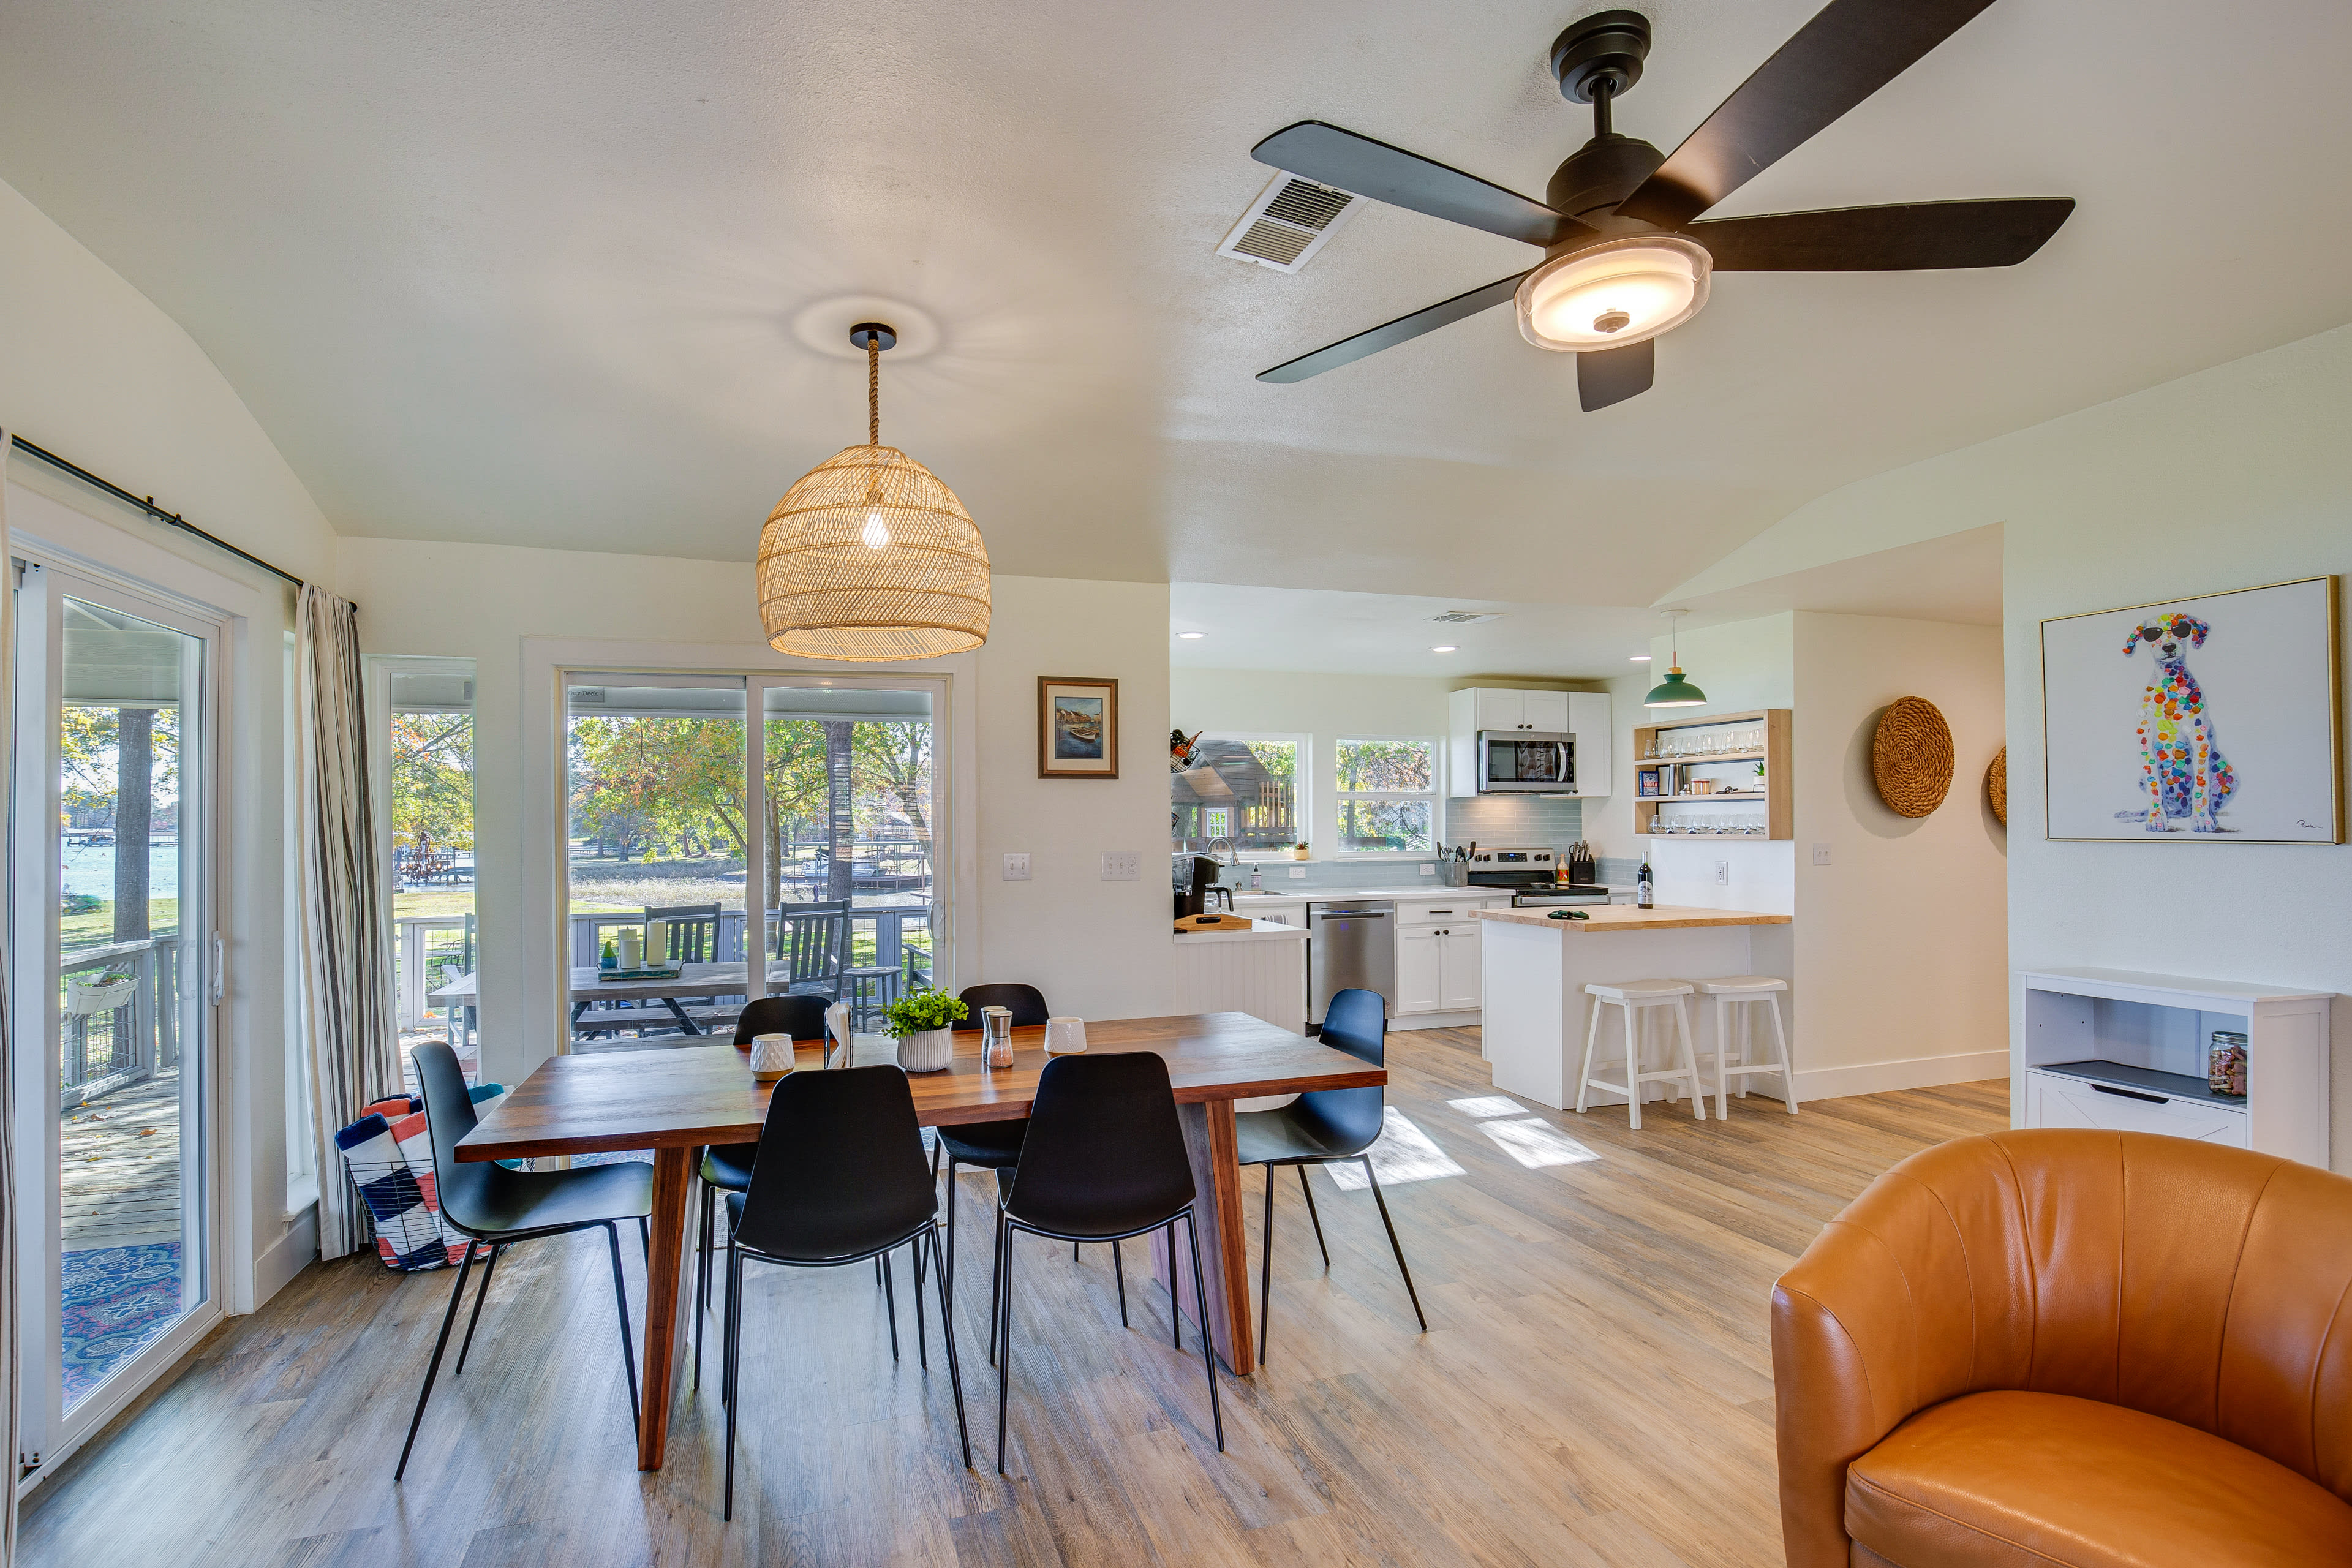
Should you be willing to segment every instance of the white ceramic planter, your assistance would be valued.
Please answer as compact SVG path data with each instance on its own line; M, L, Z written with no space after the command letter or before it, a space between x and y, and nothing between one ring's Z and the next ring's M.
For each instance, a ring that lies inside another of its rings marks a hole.
M909 1073L933 1072L946 1069L951 1064L953 1054L953 1029L940 1028L902 1036L898 1042L898 1061L903 1070Z

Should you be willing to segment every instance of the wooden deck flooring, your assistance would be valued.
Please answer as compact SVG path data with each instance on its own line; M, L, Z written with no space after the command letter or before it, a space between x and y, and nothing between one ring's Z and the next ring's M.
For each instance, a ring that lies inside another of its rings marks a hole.
M1583 1117L1504 1106L1466 1030L1392 1035L1391 1101L1433 1146L1425 1179L1384 1182L1432 1325L1418 1335L1370 1196L1315 1176L1333 1265L1323 1270L1293 1176L1278 1189L1271 1359L1258 1376L1223 1382L1228 1453L1213 1449L1196 1340L1171 1351L1167 1299L1129 1247L1132 1329L1121 1331L1106 1249L1024 1245L1017 1298L1008 1477L994 1474L995 1381L984 1351L985 1223L962 1226L957 1311L977 1468L961 1468L934 1316L930 1372L892 1361L871 1272L756 1270L748 1288L744 1418L734 1522L719 1519L723 1426L714 1375L679 1388L667 1468L636 1473L603 1239L593 1235L518 1247L499 1268L469 1367L437 1393L404 1486L390 1478L451 1276L394 1276L366 1258L310 1268L259 1312L215 1331L172 1381L61 1467L26 1502L22 1560L240 1564L1016 1564L1485 1563L1605 1568L1780 1563L1766 1301L1770 1281L1870 1176L1922 1145L2007 1124L2005 1082L1822 1101L1792 1118L1759 1095L1702 1124L1661 1106L1632 1134L1619 1110ZM984 1213L981 1177L961 1193L967 1217Z
M182 1234L180 1072L175 1067L61 1114L62 1247L69 1252L179 1239Z

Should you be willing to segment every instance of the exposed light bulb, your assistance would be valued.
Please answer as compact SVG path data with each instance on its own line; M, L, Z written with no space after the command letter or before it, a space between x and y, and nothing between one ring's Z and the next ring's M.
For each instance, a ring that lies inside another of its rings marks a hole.
M862 542L868 548L879 550L890 544L890 536L880 508L876 507L868 510L861 534Z

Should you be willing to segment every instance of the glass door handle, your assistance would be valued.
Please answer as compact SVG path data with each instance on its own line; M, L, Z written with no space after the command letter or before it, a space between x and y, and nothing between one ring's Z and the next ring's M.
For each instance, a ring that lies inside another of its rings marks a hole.
M215 930L211 935L211 971L208 999L215 1005L221 1004L225 995L225 942L221 933Z

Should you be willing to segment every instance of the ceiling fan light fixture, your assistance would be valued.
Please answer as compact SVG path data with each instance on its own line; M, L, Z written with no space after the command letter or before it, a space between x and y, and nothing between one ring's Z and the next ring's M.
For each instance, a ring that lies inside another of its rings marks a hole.
M1552 258L1528 273L1518 285L1514 298L1521 333L1531 345L1557 352L1589 352L1626 346L1653 339L1688 321L1706 303L1712 260L1705 247L1676 235L1659 233L1622 237Z

